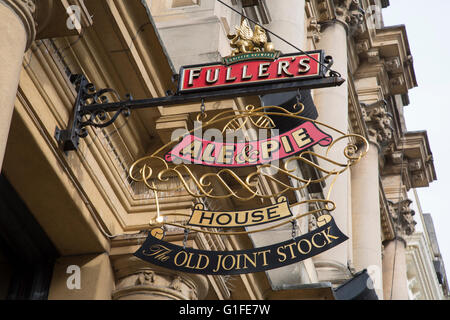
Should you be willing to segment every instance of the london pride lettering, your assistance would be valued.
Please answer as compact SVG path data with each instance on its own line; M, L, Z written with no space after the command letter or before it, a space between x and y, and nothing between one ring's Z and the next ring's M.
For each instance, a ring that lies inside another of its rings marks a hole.
M166 161L173 162L178 161L190 164L199 164L207 166L224 167L239 167L254 166L289 157L317 144L324 146L328 146L332 141L332 137L322 131L312 122L306 122L284 134L263 140L234 143L225 143L218 141L208 141L193 135L187 135L170 151L165 156Z
M150 263L182 272L217 275L232 275L259 272L281 267L304 260L328 250L349 239L337 227L333 219L331 221L311 232L293 239L274 245L248 250L232 251L207 251L181 247L155 238L150 234L142 246L134 255Z

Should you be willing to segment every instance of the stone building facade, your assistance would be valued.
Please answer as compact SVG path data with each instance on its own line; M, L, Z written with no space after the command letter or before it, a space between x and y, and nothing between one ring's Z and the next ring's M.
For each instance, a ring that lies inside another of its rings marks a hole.
M162 97L175 88L172 76L184 65L215 62L231 53L227 36L242 17L215 0L113 0L109 1L57 0L0 0L0 166L1 170L0 233L0 297L12 299L283 299L337 299L339 288L355 279L360 271L368 270L378 299L444 299L447 295L447 280L431 220L424 214L411 209L414 199L408 199L408 191L426 187L437 179L426 131L408 132L403 111L409 105L408 91L417 86L413 61L405 26L387 26L383 24L382 9L390 5L388 0L228 0L228 4L305 51L321 49L333 57L333 67L347 81L339 87L311 90L321 121L345 132L363 135L370 143L369 152L363 160L339 177L331 193L337 207L333 214L338 226L351 239L320 255L296 264L271 271L235 276L217 276L184 274L151 265L132 256L146 238L149 222L157 215L154 194L129 180L128 170L132 162L169 140L172 130L190 127L200 109L199 103L135 110L128 118L120 117L111 127L89 128L77 151L63 152L55 136L55 128L67 128L77 94L73 81L74 74L83 74L98 88L114 88L121 98L130 92L135 99ZM289 238L291 230L282 228L275 232L246 236L221 236L191 233L187 242L189 246L205 250L236 250L279 242ZM160 195L159 204L162 211L189 213L195 199L182 191ZM238 98L205 103L206 112L243 109L246 105L260 103L257 97ZM296 194L301 198L325 197L331 185L327 182L320 190ZM184 231L173 228L167 231L167 241L181 244ZM284 53L296 52L289 44L272 36L275 47ZM210 203L210 207L237 208L239 204L226 200ZM306 233L314 217L299 220L299 232ZM415 219L424 219L424 233L415 232Z

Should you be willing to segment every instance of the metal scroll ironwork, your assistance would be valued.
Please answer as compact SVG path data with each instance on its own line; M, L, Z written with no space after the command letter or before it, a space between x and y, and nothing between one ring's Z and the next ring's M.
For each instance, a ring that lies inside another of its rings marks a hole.
M130 115L130 109L126 104L114 110L114 114L108 117L107 113L111 111L101 107L109 104L108 94L112 96L116 99L120 100L120 96L114 89L108 88L97 90L94 84L89 82L84 75L72 75L71 80L75 85L78 92L74 108L74 114L72 115L71 124L67 130L62 130L57 127L55 131L55 136L56 140L62 142L64 151L77 150L80 138L84 138L88 135L87 128L89 126L97 128L104 128L113 124L121 114L127 117ZM126 94L125 102L130 102L133 100L130 94ZM94 109L89 109L88 107L93 105L98 106Z
M167 90L165 97L150 98L135 100L128 93L124 99L120 99L119 94L113 89L108 88L99 90L81 74L71 75L70 79L76 87L77 94L71 118L66 130L61 130L58 126L55 130L55 137L64 151L70 151L77 150L80 138L86 138L88 126L99 128L108 127L122 114L128 116L132 110L178 105L203 101L218 101L231 98L292 91L300 88L305 89L311 89L340 86L345 80L341 78L339 74L335 73L325 76L324 69L329 70L328 65L331 61L327 55L319 68L320 73L312 78L295 78L282 79L282 83L276 82L262 82L255 85L246 85L244 81L230 87L210 88L206 91L198 90L187 92ZM113 102L108 101L108 94L115 98ZM174 75L173 80L180 83L178 75ZM108 117L107 113L114 113ZM180 71L181 74L184 67Z
M332 187L337 177L359 161L368 152L369 144L363 136L355 134L347 134L324 123L300 116L304 108L303 104L297 104L294 113L277 106L263 107L248 106L243 110L224 111L208 119L208 113L200 113L197 118L203 129L216 128L220 123L223 127L222 134L228 131L244 131L250 127L255 127L269 131L275 127L270 116L282 116L312 122L317 126L334 133L334 139L322 153L308 149L286 159L277 165L271 162L257 166L251 173L240 176L234 168L220 168L211 172L194 172L193 167L199 165L182 163L176 164L165 161L164 154L182 140L183 137L165 144L150 155L139 159L133 163L129 170L129 175L133 181L144 183L146 187L154 192L174 192L179 186L172 188L163 186L171 179L178 179L185 191L194 198L201 198L220 199L233 198L237 200L246 201L256 198L269 199L274 199L291 191L303 190L313 183L319 183L330 178L332 182L326 199L318 200L306 200L291 205L291 207L302 204L315 204L321 208L302 213L273 226L251 231L221 232L202 229L174 223L163 223L170 225L194 231L216 234L245 234L264 231L276 228L305 216L323 211L332 212L335 208L334 202L330 200ZM296 169L290 164L297 161L301 162L321 172L322 176L315 179L305 179L295 174ZM266 179L276 185L278 190L273 192L261 192L258 186L259 179ZM340 159L333 158L341 141L347 141L346 146L342 148ZM167 213L160 216L189 215L176 213ZM295 183L289 184L284 182L282 178L289 179ZM319 164L310 160L312 156L319 159ZM152 226L162 225L153 220ZM195 128L188 133L194 133ZM275 169L276 175L272 174Z

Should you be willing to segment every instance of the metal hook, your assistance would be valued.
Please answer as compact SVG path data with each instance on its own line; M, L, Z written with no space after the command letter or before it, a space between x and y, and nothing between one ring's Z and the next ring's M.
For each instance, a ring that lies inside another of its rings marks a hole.
M202 115L204 114L206 109L204 101L204 98L202 98L201 101L201 111Z
M301 101L302 97L300 89L299 90L298 88L296 97L297 101L297 105L301 104Z

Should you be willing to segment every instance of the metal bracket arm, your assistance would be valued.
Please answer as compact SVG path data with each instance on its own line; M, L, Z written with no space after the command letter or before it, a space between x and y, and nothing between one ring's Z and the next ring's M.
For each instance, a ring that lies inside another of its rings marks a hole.
M121 100L117 92L113 88L102 89L97 91L94 85L88 81L84 75L72 75L71 80L74 84L78 93L74 107L74 112L70 120L67 130L62 130L56 127L55 132L55 138L59 143L64 151L78 150L79 138L85 138L88 133L86 127L89 126L99 128L107 127L113 123L122 113L125 117L130 115L131 110L167 106L187 104L195 102L224 100L238 97L262 95L273 93L293 91L300 89L311 89L340 86L345 80L338 75L334 74L328 77L315 79L293 81L289 82L259 85L245 87L213 90L205 92L197 92L169 95L165 97L135 100L130 95L126 95L125 100ZM106 94L113 94L119 102L109 102ZM115 112L109 119L107 115L110 112Z

